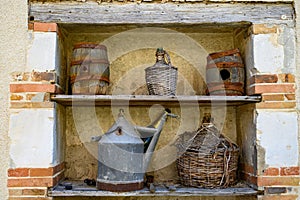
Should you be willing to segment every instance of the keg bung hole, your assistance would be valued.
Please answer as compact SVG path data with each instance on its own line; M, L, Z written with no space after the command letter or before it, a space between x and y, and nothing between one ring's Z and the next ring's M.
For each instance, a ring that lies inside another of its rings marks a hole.
M85 72L89 71L88 70L87 66L83 66L83 71Z
M220 75L222 79L222 80L226 80L230 78L230 73L227 69L223 69L221 70L220 71Z

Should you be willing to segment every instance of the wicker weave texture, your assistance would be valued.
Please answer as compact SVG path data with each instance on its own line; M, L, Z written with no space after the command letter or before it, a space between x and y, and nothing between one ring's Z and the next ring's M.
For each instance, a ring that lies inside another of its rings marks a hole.
M191 141L185 144L182 144L181 147L188 145L183 153L183 148L179 148L180 157L177 160L177 168L181 183L186 186L206 188L225 188L236 183L238 166L239 150L237 145L227 140L223 135L216 133L216 129L212 127L201 126L203 127L195 133ZM191 134L187 132L186 134Z
M176 93L177 77L177 68L176 68L172 66L154 66L146 68L145 73L146 71L146 82L148 90L150 95L168 95L168 96L177 94Z

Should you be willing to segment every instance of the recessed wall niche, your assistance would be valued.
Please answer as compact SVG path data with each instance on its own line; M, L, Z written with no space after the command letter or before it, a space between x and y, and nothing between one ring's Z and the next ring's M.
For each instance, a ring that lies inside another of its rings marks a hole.
M70 24L59 24L67 62L68 70L72 59L72 52L75 44L88 42L106 45L110 67L110 85L107 95L148 95L145 81L145 68L153 65L156 61L155 52L157 47L163 47L170 55L172 64L178 68L178 74L177 95L191 96L198 95L205 95L205 86L206 58L209 53L239 48L244 59L248 37L247 33L250 23L239 23L235 24L194 24L190 25L172 24L162 25L158 24L150 25L139 24L135 25L104 25ZM65 176L71 180L83 180L87 178L97 178L97 144L90 141L91 137L105 133L114 122L119 108L124 108L124 106L108 105L110 106L82 107L67 106L66 111L66 134L65 161L66 165ZM179 134L197 129L200 125L203 114L211 111L215 117L216 124L226 136L235 142L239 143L243 142L237 129L237 113L240 115L236 106L220 107L198 105L190 107L178 105L171 106L171 111L179 115L183 115L181 120L171 119L166 123L156 149L162 149L166 150L164 154L158 153L154 155L150 168L154 170L155 182L177 182L178 180L175 163L176 149L171 145ZM163 108L158 101L157 105L145 106L125 106L131 121L136 125L147 126ZM71 94L70 85L66 88L66 94ZM168 160L166 164L161 165L162 160ZM251 105L246 107L251 109ZM65 73L69 75L69 71Z

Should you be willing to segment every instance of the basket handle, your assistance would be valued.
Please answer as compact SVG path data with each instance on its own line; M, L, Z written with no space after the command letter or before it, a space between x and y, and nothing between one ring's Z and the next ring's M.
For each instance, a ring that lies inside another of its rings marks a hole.
M168 65L171 66L171 60L169 55L164 49L164 54L166 55L165 60Z

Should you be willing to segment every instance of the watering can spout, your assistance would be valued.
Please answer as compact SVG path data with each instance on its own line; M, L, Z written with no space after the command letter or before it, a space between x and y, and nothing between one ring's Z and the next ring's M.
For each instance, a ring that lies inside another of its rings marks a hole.
M147 127L136 127L137 130L141 135L144 142L144 151L145 155L144 160L144 167L146 167L147 168L152 156L152 154L155 148L159 138L160 134L167 119L167 117L178 118L178 116L174 114L173 115L169 109L165 109L162 114Z

